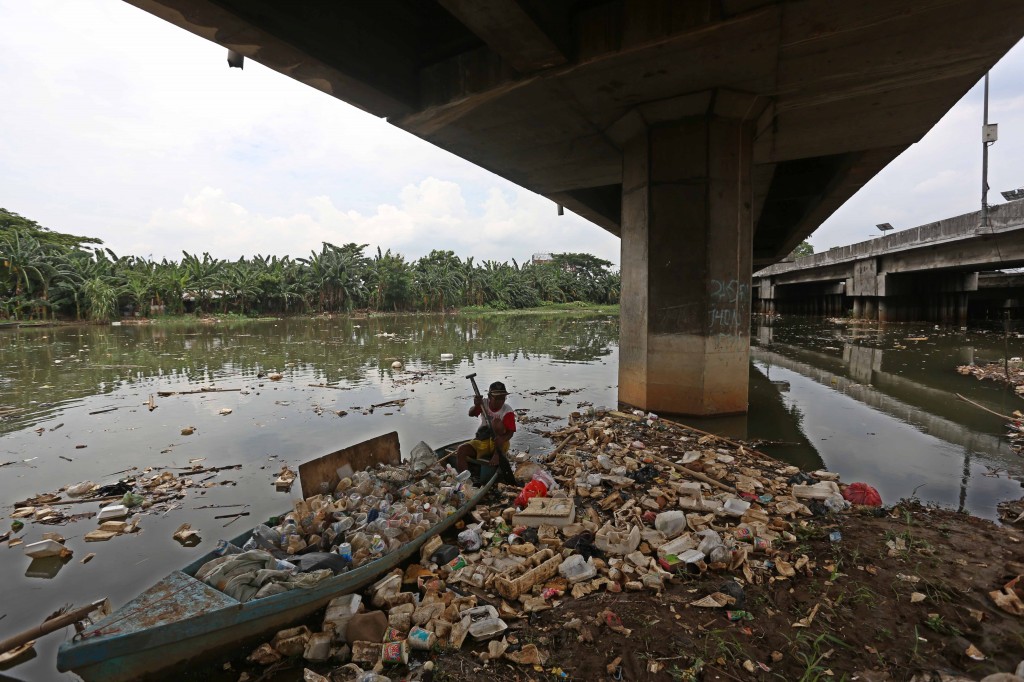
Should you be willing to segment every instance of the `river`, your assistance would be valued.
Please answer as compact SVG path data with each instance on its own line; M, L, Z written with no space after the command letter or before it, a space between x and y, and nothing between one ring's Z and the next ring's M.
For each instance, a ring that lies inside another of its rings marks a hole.
M278 470L388 431L397 431L405 452L421 439L435 446L471 435L474 421L466 415L473 389L465 375L475 372L482 387L495 379L505 382L522 421L513 447L538 453L551 446L542 433L563 426L572 410L616 403L618 318L581 313L302 319L0 329L0 464L0 499L9 513L14 502L84 480L113 484L127 470L242 465L203 477L203 489L190 489L178 508L140 514L142 532L88 544L81 538L97 524L93 518L53 527L29 523L22 535L30 543L49 530L62 533L75 556L54 573L40 570L16 547L0 552L3 598L0 608L0 639L30 627L61 606L106 597L118 606L172 569L185 565L218 541L289 506L289 494L275 492L273 482ZM787 318L752 330L750 414L744 417L684 421L707 431L762 441L761 450L809 470L827 466L848 482L863 480L877 487L888 504L908 496L993 519L997 502L1021 497L1024 461L1009 451L1002 420L955 398L958 392L1005 415L1023 406L1024 401L998 386L954 373L955 364L1003 358L1004 336L901 325L847 325ZM40 640L35 657L1 673L20 680L69 680L53 667L60 633ZM201 532L202 543L189 549L170 537L186 521ZM239 509L251 514L226 528L215 516ZM1010 355L1024 355L1024 340L1010 338ZM183 393L213 387L217 392Z

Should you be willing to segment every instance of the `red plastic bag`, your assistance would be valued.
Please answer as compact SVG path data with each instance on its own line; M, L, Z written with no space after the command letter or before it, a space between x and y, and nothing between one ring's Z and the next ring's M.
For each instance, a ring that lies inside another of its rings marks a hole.
M530 499L537 497L546 497L547 491L547 486L541 481L534 479L527 483L515 500L515 505L518 509L526 507Z
M842 494L844 499L855 505L860 505L877 507L883 505L880 496L876 489L866 483L858 482L846 487Z

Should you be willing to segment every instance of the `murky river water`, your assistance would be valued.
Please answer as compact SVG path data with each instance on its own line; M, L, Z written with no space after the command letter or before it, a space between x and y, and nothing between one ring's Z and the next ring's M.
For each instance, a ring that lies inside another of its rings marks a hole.
M54 574L34 566L19 547L0 549L0 639L30 627L62 605L108 596L116 606L226 537L288 506L288 495L274 492L272 483L278 470L393 429L407 451L420 439L437 446L470 435L474 421L466 416L472 389L465 375L476 371L480 384L502 379L513 393L509 404L525 412L514 446L538 452L551 446L540 432L559 427L580 404L616 404L618 319L581 314L292 320L170 326L75 327L0 329L0 416L0 464L0 501L9 513L14 502L84 480L112 484L129 467L185 467L199 458L204 466L242 465L203 481L213 487L190 491L178 508L141 515L141 533L88 544L81 538L97 524L94 518L55 527L30 524L22 534L30 543L47 531L62 532L76 556ZM942 332L925 326L845 327L819 322L785 320L753 331L750 414L743 418L685 421L710 432L769 441L760 449L810 470L826 466L848 481L863 480L877 486L888 503L910 495L993 519L997 501L1021 497L1024 462L1009 450L1001 420L954 397L958 392L1005 415L1024 406L1024 401L992 384L955 374L954 365L1003 358L1003 336ZM0 673L0 679L68 680L53 667L60 633L40 640L35 658ZM170 536L185 521L200 531L203 541L195 548L180 547ZM210 506L240 504L252 515L225 528L214 516L240 509ZM204 386L228 390L156 398L157 391L191 391ZM1024 340L1010 339L1010 356L1024 355ZM260 375L275 370L284 376L274 383ZM369 407L402 398L405 406ZM395 358L406 364L402 372L390 369ZM80 561L90 551L97 556L84 566ZM150 411L145 404L152 395L158 408ZM552 388L574 390L560 397ZM80 504L71 513L93 509Z

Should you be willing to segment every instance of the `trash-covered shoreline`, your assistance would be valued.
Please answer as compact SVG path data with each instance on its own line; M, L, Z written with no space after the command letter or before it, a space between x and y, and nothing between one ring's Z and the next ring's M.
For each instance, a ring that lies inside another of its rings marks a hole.
M366 591L333 600L321 618L277 634L221 669L224 679L385 680L486 679L795 679L846 674L873 680L931 680L929 670L953 670L943 680L980 680L982 671L1012 673L1024 657L1024 647L1012 651L1024 612L1024 589L1015 578L1024 572L1021 531L907 502L885 508L867 483L845 484L828 471L801 472L747 446L643 413L592 410L573 416L567 428L548 434L557 445L549 456L518 462L516 486L499 486L473 513L454 537L432 538L421 550L419 560L385 575ZM972 553L956 552L955 537L967 547L981 536L992 542ZM850 631L859 625L875 635L865 643ZM920 625L910 628L908 612L919 612Z

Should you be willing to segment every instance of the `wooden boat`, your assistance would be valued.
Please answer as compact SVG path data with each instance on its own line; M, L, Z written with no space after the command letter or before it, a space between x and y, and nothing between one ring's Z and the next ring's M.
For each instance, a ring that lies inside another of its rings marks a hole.
M314 613L335 597L360 590L378 580L385 573L418 555L421 546L431 537L447 531L488 493L499 475L494 469L458 510L397 551L345 573L328 578L310 589L299 589L242 603L193 577L199 568L217 555L211 551L182 569L175 571L131 601L61 645L57 659L58 671L73 671L86 680L113 682L166 676L188 663L194 663L230 649L237 650ZM324 481L333 489L339 479L337 471L351 465L354 471L379 462L397 463L400 459L396 432L320 458L299 467L304 498L316 492ZM230 541L239 547L251 536L251 529ZM457 443L435 450L439 459L452 451Z

